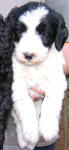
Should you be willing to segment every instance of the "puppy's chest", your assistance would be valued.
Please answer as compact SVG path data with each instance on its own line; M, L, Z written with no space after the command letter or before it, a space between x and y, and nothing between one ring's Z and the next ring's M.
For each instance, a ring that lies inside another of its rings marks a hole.
M27 72L25 72L24 78L28 84L29 85L35 86L35 84L41 86L39 85L44 85L44 81L47 81L47 78L43 68L39 67L33 67L29 69L28 68Z
M44 85L47 81L48 83L48 77L47 79L48 74L47 76L48 72L46 72L44 65L42 65L36 66L38 65L34 66L27 66L23 64L18 63L14 63L13 66L13 80L17 82L18 80L22 81L22 84L23 82L25 86L29 87L30 86L34 86L39 85L40 87L44 87Z
M24 85L24 86L28 88L28 87L32 87L37 85L41 88L45 90L47 86L48 88L50 85L54 85L57 80L59 80L62 74L62 70L61 67L62 69L61 65L58 64L60 64L60 60L57 54L56 56L55 54L56 58L51 54L48 59L46 59L43 63L30 66L24 64L20 62L15 58L17 57L13 57L12 70L13 68L13 81L17 83L19 82ZM57 58L57 62L56 60Z

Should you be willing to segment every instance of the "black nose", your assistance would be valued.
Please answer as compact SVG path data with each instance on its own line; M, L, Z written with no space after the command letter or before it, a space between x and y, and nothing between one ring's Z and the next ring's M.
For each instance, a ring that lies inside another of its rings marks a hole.
M25 53L24 54L25 59L30 60L35 56L33 54Z

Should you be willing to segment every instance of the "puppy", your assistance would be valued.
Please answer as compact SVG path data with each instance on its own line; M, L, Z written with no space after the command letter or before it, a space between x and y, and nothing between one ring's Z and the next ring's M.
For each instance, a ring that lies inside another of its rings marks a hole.
M65 25L65 23L63 17L58 13L47 6L46 4L37 2L30 2L26 4L18 8L18 7L15 8L10 12L5 20L6 27L7 33L8 31L7 41L9 45L8 47L8 51L10 59L6 61L10 61L9 72L13 73L8 76L12 76L11 82L10 86L11 86L13 106L13 114L15 121L16 125L18 142L21 148L27 147L33 149L41 136L46 140L44 141L51 141L57 138L59 131L59 126L60 114L62 109L62 105L64 96L64 93L67 87L67 84L65 76L63 72L63 68L64 60L61 50L65 41L66 41L68 35L68 31ZM36 102L30 97L30 94L32 94L32 92L31 88L36 86L40 89L45 91L45 96L43 100L42 98ZM11 93L10 96L11 98Z

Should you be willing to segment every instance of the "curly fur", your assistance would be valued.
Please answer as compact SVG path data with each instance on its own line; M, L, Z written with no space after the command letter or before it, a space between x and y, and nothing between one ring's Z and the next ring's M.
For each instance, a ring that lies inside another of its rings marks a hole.
M67 38L68 33L63 17L43 3L31 2L23 6L14 8L8 15L4 22L1 18L1 28L0 33L1 37L0 44L0 77L1 75L0 82L0 89L2 93L0 97L1 101L1 108L0 106L2 118L1 121L4 129L1 128L3 134L0 138L2 138L1 143L1 149L2 149L4 133L7 118L10 111L12 107L13 102L13 115L16 123L17 133L18 142L21 148L27 147L32 149L38 141L41 135L46 141L50 141L55 140L59 132L59 125L60 113L62 109L62 105L65 91L67 87L66 79L63 72L63 57L60 51L63 45ZM30 87L34 87L38 86L39 89L43 89L46 94L44 100L40 99L39 101L35 102L30 98L29 93L31 93Z
M5 21L4 21L2 16L0 16L0 150L4 149L3 148L3 145L5 136L5 132L8 118L10 111L12 107L11 91L12 75L12 69L9 69L11 65L10 57L9 53L10 54L8 51L8 38L7 40L8 32L6 30ZM11 73L11 77L10 75Z

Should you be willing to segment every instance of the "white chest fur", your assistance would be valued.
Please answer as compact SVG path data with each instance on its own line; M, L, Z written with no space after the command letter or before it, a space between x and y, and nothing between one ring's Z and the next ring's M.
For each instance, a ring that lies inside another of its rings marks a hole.
M17 83L18 83L19 80L21 84L21 86L23 82L23 86L29 90L31 88L29 87L34 87L38 86L38 88L43 90L47 90L48 86L50 88L51 87L52 89L51 85L53 86L56 82L56 88L58 88L57 86L59 86L59 82L63 84L64 83L62 83L64 79L63 78L62 76L64 76L63 73L62 65L63 65L62 57L60 57L60 55L56 50L55 54L54 52L50 52L49 57L47 57L47 58L44 62L37 65L37 64L30 66L28 66L20 62L16 59L15 54L13 57L13 81ZM50 84L50 87L49 86Z

